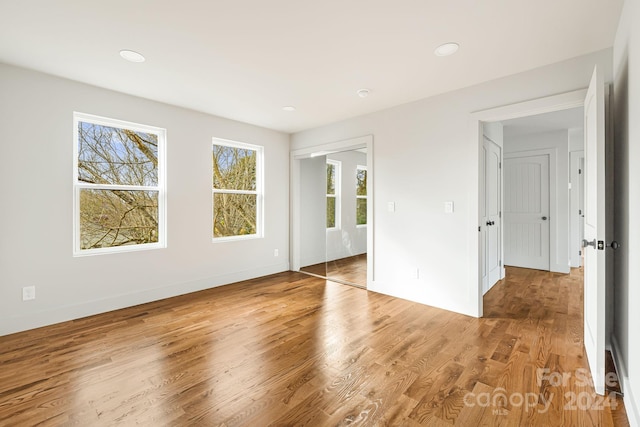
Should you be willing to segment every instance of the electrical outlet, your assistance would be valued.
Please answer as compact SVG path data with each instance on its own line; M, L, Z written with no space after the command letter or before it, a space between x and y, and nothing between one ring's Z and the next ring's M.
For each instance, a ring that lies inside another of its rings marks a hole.
M278 249L274 249L274 257L278 257L279 255L279 251Z
M28 286L22 288L22 297L23 301L32 300L36 298L35 290L35 286Z
M412 269L412 278L415 279L419 279L419 268L414 268L416 269Z

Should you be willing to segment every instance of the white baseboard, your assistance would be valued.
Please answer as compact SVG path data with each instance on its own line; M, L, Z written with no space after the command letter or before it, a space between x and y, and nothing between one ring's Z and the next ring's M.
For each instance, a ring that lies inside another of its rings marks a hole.
M374 281L368 281L367 291L370 291L422 304L441 309L476 318L479 317L477 311L472 307L467 304L458 304L458 301L452 301L439 298L433 293L428 293L416 294L414 289L407 287L402 288L398 287L396 281L386 282L378 279Z
M290 270L288 262L268 266L240 271L218 276L186 282L130 293L116 295L106 298L84 302L80 304L61 306L26 315L18 315L4 318L0 317L0 336L11 334L102 313L181 295L264 276Z
M629 423L631 427L640 427L640 407L638 406L640 401L640 394L634 393L634 388L628 376L627 367L619 357L620 351L616 336L614 334L611 339L612 347L612 353L616 367L622 391L624 395L624 403Z
M314 265L326 263L326 254L322 254L324 255L321 255L309 257L304 258L300 260L300 266L303 267L308 267Z

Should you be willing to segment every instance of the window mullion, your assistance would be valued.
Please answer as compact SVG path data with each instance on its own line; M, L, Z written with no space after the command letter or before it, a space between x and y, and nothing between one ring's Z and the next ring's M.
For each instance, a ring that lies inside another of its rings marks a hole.
M146 186L132 185L110 184L101 184L85 183L79 182L75 184L77 188L86 189L114 190L133 191L160 191L160 186Z
M239 190L219 189L213 188L213 192L217 193L226 194L240 194L257 195L258 193L257 191L253 190Z

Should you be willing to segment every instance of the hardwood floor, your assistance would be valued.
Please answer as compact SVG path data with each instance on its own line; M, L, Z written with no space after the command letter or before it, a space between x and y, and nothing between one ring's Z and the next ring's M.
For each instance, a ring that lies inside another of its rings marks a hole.
M354 285L365 289L367 285L367 254L362 254L354 256L303 267L301 271L321 276L336 281Z
M363 254L327 262L327 278L336 279L362 287L366 289L367 283L367 254Z
M587 367L582 347L581 271L565 275L510 268L507 280L496 285L485 298L486 318L476 319L297 273L283 273L21 333L0 337L0 426L57 425L100 426L122 425L175 426L403 425L458 426L492 425L589 426L628 425L621 400L594 398L592 386L582 383L578 369Z

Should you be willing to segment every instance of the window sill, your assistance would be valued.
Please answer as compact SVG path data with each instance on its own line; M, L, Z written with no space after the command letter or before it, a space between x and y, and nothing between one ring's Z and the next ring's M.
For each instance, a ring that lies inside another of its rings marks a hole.
M236 241L253 240L258 239L262 239L264 236L256 234L251 234L253 235L230 236L222 237L218 237L212 238L212 243L219 243Z
M122 253L134 252L159 249L165 249L167 244L161 243L151 243L149 244L144 244L124 246L112 247L108 248L86 249L74 249L73 257L82 257L100 255L104 255Z

